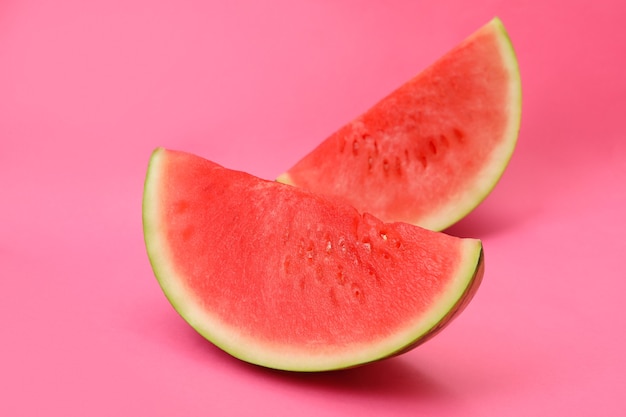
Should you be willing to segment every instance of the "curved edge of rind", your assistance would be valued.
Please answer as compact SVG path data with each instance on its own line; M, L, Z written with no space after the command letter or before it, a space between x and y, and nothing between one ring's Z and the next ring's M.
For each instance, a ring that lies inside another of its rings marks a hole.
M318 362L317 366L303 366L300 362L299 366L287 367L278 367L266 364L262 366L288 371L307 372L321 372L342 370L361 366L403 354L419 346L439 333L451 323L467 306L473 298L482 282L484 274L484 252L482 242L477 239L463 239L463 258L456 273L455 284L445 292L451 296L448 300L445 296L438 302L439 306L433 308L433 315L428 319L421 319L408 328L404 333L400 333L395 337L389 339L364 355L346 360L333 360L322 366Z
M159 198L157 191L160 181L161 169L160 165L164 157L166 149L158 147L152 153L148 165L147 173L145 178L142 205L142 222L145 245L148 257L150 263L154 274L165 296L179 314L183 315L177 306L182 297L180 289L176 289L167 278L175 274L168 262L167 257L167 251L164 247L165 243L156 229L158 221L159 213L156 211L159 206L157 202Z
M522 86L521 73L517 56L515 49L509 34L501 20L497 17L492 20L492 24L496 27L501 36L499 37L501 50L506 58L504 61L508 64L507 66L510 77L511 92L512 96L509 102L516 113L511 113L511 122L509 126L509 136L511 139L511 149L509 153L509 158L505 161L508 163L517 143L521 126L522 108Z
M168 151L164 148L160 147L154 150L150 157L144 187L144 193L142 203L142 221L145 247L154 274L163 293L174 309L189 325L200 333L206 338L211 340L208 334L204 334L198 330L201 315L191 295L176 279L177 274L168 255L167 243L157 229L160 215L158 211L160 198L158 192L159 185L163 174L161 165L165 160Z
M142 222L144 242L151 266L156 274L157 265L154 258L155 246L153 237L155 236L153 229L154 218L156 215L152 212L153 208L151 202L156 201L155 190L153 183L158 180L155 177L158 170L156 167L163 152L163 148L156 148L152 153L150 157L144 182L142 204Z
M227 326L223 326L220 320L216 319L203 309L192 293L182 285L172 262L169 258L167 244L158 229L160 214L158 210L160 197L158 191L163 173L162 164L166 161L168 149L163 148L156 148L150 158L144 185L144 193L142 201L142 222L146 249L150 264L157 281L166 298L177 313L199 334L209 342L230 355L240 360L264 367L286 370L291 370L279 365L281 355L272 355L276 358L261 358L253 353L255 347L263 347L254 341L246 340Z
M482 171L481 176L485 178L484 185L475 194L471 194L474 198L468 199L469 203L460 210L454 210L455 215L445 216L433 216L433 222L425 221L414 223L432 230L441 231L453 225L465 217L480 205L494 189L502 177L514 153L517 143L521 126L522 108L522 85L518 59L509 34L500 18L495 17L478 31L490 30L497 34L503 63L505 63L509 77L509 91L511 95L509 102L509 121L506 133L502 136L507 139L502 141L500 146L497 150L496 157L491 159L491 163ZM453 204L458 206L458 201Z
M421 337L405 347L401 350L393 353L389 357L396 356L407 352L417 347L427 341L431 339L438 334L445 328L457 317L463 312L473 298L481 284L484 276L485 267L484 262L484 251L481 243L478 257L471 277L465 290L443 318L427 332L422 335Z

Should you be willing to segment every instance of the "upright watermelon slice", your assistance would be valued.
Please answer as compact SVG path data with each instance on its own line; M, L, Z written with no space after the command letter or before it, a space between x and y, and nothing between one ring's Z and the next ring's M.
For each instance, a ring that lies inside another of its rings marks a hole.
M495 18L454 48L428 68L333 134L281 176L278 181L306 188L315 192L342 198L362 212L369 212L386 221L404 221L439 231L461 219L481 202L496 184L508 163L516 144L521 116L521 85L516 57L504 27L499 19Z
M184 319L210 341L240 359L267 367L298 371L319 371L356 366L407 351L440 331L470 301L483 276L483 261L481 241L461 239L402 223L385 223L368 214L360 214L352 207L299 188L257 178L246 173L230 170L194 155L160 148L153 153L146 178L143 203L143 226L148 254L156 276L166 296Z

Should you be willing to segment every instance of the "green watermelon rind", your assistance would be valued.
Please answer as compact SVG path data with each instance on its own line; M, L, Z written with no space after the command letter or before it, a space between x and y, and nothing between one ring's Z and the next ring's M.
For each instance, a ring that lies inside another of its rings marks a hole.
M239 336L236 328L226 326L216 317L202 309L200 301L182 284L183 280L179 275L175 264L171 258L167 240L160 234L159 221L161 171L160 167L164 157L164 149L158 148L152 155L149 165L145 183L142 213L143 217L144 238L150 262L156 277L165 295L174 308L195 330L212 343L229 354L244 361L270 368L292 371L309 372L333 370L353 367L399 354L407 351L427 340L443 328L462 310L472 297L479 285L483 274L483 255L481 241L473 239L464 239L464 256L445 296L435 304L426 318L414 323L395 335L374 345L357 346L341 355L337 355L330 351L325 353L315 354L306 349L286 349L276 345L262 344L253 339Z

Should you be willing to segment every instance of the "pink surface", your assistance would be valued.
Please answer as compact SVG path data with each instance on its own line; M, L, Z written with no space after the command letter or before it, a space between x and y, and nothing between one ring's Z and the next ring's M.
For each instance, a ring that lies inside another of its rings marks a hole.
M7 1L0 2L0 401L2 416L221 415L324 416L528 416L532 415L619 416L626 414L625 314L623 310L626 279L623 211L626 204L626 80L624 76L626 7L622 1L462 2L276 2L262 7L258 2L140 1ZM495 15L502 17L518 52L524 89L524 110L518 150L498 187L474 213L449 231L484 239L487 267L484 283L470 307L441 335L406 355L363 368L331 374L294 375L264 370L234 360L198 336L171 308L155 281L142 244L141 197L146 164L152 148L162 145L199 154L227 166L272 179L330 133L410 77Z

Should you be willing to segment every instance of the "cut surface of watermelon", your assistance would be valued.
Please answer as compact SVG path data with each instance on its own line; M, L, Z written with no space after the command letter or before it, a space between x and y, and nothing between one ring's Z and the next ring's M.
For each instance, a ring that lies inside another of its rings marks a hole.
M516 56L504 26L498 18L494 18L422 72L390 94L364 113L338 130L276 180L305 188L315 192L343 199L362 212L369 212L386 221L404 221L434 230L442 230L458 221L477 206L489 193L498 181L507 165L516 145L521 117L521 84Z
M167 298L183 318L204 337L225 351L242 360L267 367L295 371L322 371L356 366L404 352L433 336L464 308L477 289L483 274L482 244L479 240L457 238L404 223L385 223L348 205L304 190L228 169L195 155L159 148L152 154L146 178L143 203L143 222L146 247L155 274Z

